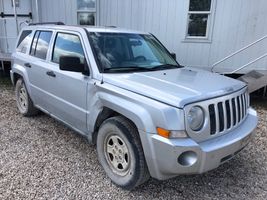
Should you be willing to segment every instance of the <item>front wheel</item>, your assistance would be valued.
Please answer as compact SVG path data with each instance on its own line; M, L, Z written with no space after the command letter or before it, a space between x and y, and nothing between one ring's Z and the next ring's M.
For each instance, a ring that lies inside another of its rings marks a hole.
M17 105L18 108L20 113L25 116L32 116L37 114L38 113L38 109L34 107L33 103L29 95L24 82L22 78L20 78L16 83L15 89L15 93Z
M145 159L139 136L135 126L129 121L123 117L117 116L108 119L104 121L99 130L97 138L97 148L98 158L100 163L111 180L117 185L125 189L129 190L143 183L148 180L150 176L148 170Z

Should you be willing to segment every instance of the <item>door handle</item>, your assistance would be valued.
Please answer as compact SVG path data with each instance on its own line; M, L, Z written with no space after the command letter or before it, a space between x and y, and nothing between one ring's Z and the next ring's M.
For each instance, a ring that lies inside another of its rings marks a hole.
M24 66L30 68L31 68L31 67L30 63L25 63Z
M52 77L56 77L56 74L52 71L47 71L46 73L47 75Z

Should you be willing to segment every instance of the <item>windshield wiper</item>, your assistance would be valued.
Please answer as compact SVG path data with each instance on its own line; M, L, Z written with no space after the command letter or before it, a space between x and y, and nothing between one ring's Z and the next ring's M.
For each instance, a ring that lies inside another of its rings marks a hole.
M149 69L152 70L159 70L170 69L174 69L179 68L182 66L171 64L162 64L160 65L155 66Z
M119 72L123 72L127 71L125 72L132 71L150 71L150 68L135 66L128 66L126 67L116 67L106 68L105 67L104 72L117 72L121 71Z
M161 70L170 69L174 69L182 67L183 66L178 65L168 64L163 64L161 65L155 66L151 68L152 67L142 67L138 66L116 67L106 68L105 67L104 72L111 72L109 73L116 72L124 72L141 71L152 71Z

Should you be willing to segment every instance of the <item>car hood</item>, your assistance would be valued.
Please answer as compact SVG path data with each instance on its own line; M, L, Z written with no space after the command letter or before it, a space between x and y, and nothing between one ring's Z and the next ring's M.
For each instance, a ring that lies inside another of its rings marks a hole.
M103 79L104 83L108 83L133 92L159 101L182 109L185 105L195 102L212 98L229 94L239 90L246 86L246 84L240 81L217 74L193 68L185 67L187 68L172 69L160 71L146 72L115 74L103 74Z

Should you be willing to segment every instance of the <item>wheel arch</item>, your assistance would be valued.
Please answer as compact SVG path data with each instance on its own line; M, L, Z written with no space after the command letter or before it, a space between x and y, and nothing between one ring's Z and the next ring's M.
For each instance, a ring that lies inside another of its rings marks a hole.
M25 68L19 65L16 65L12 67L12 72L11 79L14 81L12 81L14 86L15 86L18 79L21 78L22 78L24 82L28 92L31 97L31 88L29 87L30 81L29 83L29 78L27 74L27 72Z
M20 78L24 79L22 75L18 73L13 73L13 83L15 86L17 82Z
M112 117L119 116L121 116L128 120L136 129L138 132L138 129L135 123L130 119L126 116L107 107L103 107L103 109L99 113L96 119L95 126L94 124L94 129L92 137L92 140L93 144L96 144L96 140L98 131L102 123L106 120Z
M149 114L146 110L139 105L131 102L126 102L128 101L124 99L116 100L117 96L112 98L104 98L109 100L103 100L101 101L101 105L95 106L96 110L91 113L92 115L90 116L96 116L89 120L89 127L91 127L92 132L92 136L88 139L90 140L95 144L97 133L99 128L103 122L107 119L111 117L118 116L122 116L128 120L135 126L137 130L142 130L148 132L153 132L152 128L154 128L151 116Z

